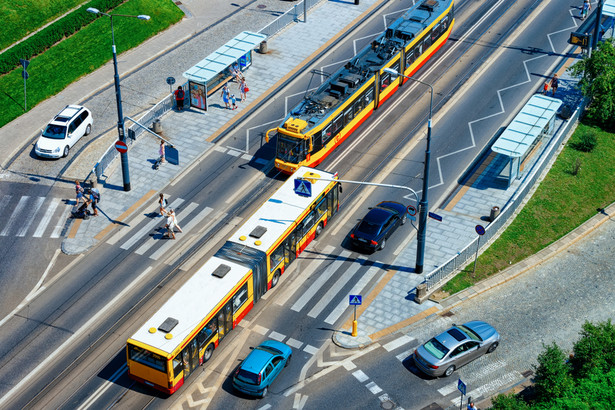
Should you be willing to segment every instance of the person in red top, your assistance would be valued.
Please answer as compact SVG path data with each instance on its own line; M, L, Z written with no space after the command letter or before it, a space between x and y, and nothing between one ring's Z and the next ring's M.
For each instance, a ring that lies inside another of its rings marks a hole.
M178 86L177 90L174 93L174 94L176 101L178 110L181 111L183 110L185 94L183 88L182 90L182 86Z

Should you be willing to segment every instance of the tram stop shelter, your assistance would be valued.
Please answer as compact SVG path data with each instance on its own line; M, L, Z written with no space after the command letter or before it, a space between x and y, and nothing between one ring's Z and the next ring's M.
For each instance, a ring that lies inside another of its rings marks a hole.
M215 93L226 83L234 78L232 69L238 69L242 72L252 64L252 54L254 47L265 40L267 36L263 34L246 31L244 31L182 74L188 80L189 98L190 106L207 111L208 104L207 101L208 97Z
M493 152L508 157L507 168L504 173L508 175L508 187L515 178L520 178L525 161L543 139L551 137L554 132L555 117L562 104L561 100L537 94L531 97L530 99L498 138L491 148Z

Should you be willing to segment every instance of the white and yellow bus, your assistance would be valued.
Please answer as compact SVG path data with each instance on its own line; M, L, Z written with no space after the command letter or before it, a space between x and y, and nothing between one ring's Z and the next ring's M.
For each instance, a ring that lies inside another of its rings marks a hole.
M222 339L241 321L259 299L270 289L276 286L280 277L294 260L328 223L331 217L338 212L341 187L338 181L312 180L312 195L308 197L299 196L294 191L294 179L290 178L275 192L179 290L127 341L127 360L129 376L133 379L169 394L174 393L197 367L209 360ZM302 166L297 172L296 177L333 179L336 175Z

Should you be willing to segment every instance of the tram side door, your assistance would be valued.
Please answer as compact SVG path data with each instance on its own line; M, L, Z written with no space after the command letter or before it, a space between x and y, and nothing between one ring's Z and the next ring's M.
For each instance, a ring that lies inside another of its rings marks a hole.
M221 340L225 337L227 333L231 331L233 327L233 320L232 303L232 299L222 308L218 314L218 332L219 340Z
M181 354L182 355L182 359L184 375L184 379L187 379L191 375L193 371L199 364L198 347L196 338L194 338L183 350Z
M297 244L296 238L297 234L295 230L289 234L289 235L284 242L284 249L285 267L287 267L294 261L296 257L296 252Z

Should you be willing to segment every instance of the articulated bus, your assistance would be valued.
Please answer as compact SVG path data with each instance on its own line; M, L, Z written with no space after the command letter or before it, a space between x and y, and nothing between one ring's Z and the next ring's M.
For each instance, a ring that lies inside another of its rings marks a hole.
M194 371L200 365L209 360L222 339L238 324L265 293L275 286L288 267L313 239L319 234L339 208L339 195L341 187L335 175L303 166L296 173L312 182L311 197L298 196L294 191L294 179L290 178L238 229L214 255L127 341L127 360L129 376L137 381L169 394L174 393ZM327 181L309 178L334 179Z
M388 68L411 77L448 39L454 24L454 0L425 0L413 6L401 17L391 24L389 28L332 75L315 91L307 95L285 118L281 125L266 132L266 140L277 136L275 167L284 173L291 174L301 166L317 166L358 127L377 108L393 94L407 79L399 75L398 79L383 69Z

